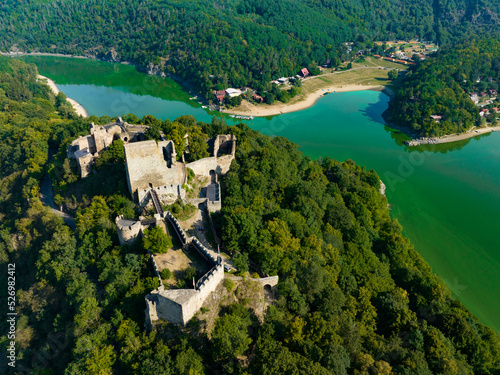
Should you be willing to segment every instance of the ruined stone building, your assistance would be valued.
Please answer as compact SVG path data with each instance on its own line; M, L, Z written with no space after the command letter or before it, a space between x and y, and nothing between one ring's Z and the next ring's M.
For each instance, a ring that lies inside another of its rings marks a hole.
M170 212L165 212L162 216L156 215L155 219L145 220L139 220L127 219L120 215L115 219L120 245L132 244L142 236L145 229L160 225L161 221L168 220L172 225L184 248L190 246L212 267L209 271L197 281L193 289L164 289L160 274L153 254L150 254L154 271L160 282L160 286L145 297L146 301L146 324L150 329L154 321L161 319L180 325L185 325L201 307L210 293L216 289L224 277L224 264L222 258L208 249L195 237L188 237L175 217Z
M170 141L163 141L157 142L153 140L125 144L126 171L129 189L133 199L138 201L141 206L145 206L150 200L149 190L154 189L160 200L168 204L173 203L177 198L186 199L185 185L187 182L187 168L191 169L197 176L210 178L211 183L207 190L207 196L208 200L212 199L210 206L211 210L220 209L220 189L216 176L227 173L234 158L236 147L236 137L232 135L220 135L212 140L212 156L186 164L177 160L174 142Z
M143 131L132 130L128 130L129 125L118 118L117 122L102 126L91 123L90 128L90 135L86 136L81 136L77 139L73 141L67 150L67 154L68 158L74 158L77 162L80 175L84 179L91 171L93 161L100 153L108 148L114 140L120 139L127 143L137 141L143 139Z
M137 200L141 206L145 206L149 199L149 190L154 189L160 197L168 197L170 202L178 197L185 198L185 190L181 187L187 180L187 175L185 165L176 161L176 156L175 147L172 141L162 141L158 143L153 140L125 144L126 171L129 190L133 198Z

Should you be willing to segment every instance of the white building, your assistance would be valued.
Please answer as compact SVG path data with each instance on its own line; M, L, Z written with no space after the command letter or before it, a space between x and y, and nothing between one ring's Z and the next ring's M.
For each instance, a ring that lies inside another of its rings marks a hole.
M232 97L240 96L242 94L241 90L232 88L228 88L227 90L226 88L226 93L229 97L233 98Z

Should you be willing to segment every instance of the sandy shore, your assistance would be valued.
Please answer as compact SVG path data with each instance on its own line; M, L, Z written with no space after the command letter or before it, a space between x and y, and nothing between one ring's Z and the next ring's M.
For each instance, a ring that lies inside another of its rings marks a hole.
M88 113L87 112L83 106L73 99L67 97L67 101L72 105L75 110L75 112L79 115L83 117L88 117ZM51 89L56 96L60 91L54 81L44 76L38 74L38 78L46 81L48 85Z
M271 105L263 104L255 105L245 100L243 100L241 105L237 108L223 110L224 113L237 114L247 116L262 117L282 114L302 110L312 106L316 101L327 93L356 91L369 90L374 90L381 91L388 88L384 86L364 85L345 85L343 86L330 86L323 88L311 93L295 102L289 103L279 103Z
M475 127L471 130L465 133L448 135L440 137L428 138L423 138L413 139L405 143L409 146L416 146L428 144L439 144L455 142L472 138L481 135L486 134L497 131L500 131L500 126L496 126L494 127L487 127L477 128Z
M1 55L13 57L18 56L28 55L37 56L46 56L63 57L67 57L84 59L88 59L89 57L77 55L73 55L54 53L33 52L0 52Z

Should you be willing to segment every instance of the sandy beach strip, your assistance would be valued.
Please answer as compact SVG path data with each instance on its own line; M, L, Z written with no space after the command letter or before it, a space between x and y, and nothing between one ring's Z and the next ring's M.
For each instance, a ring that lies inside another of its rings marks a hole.
M259 117L263 117L298 111L311 107L316 101L327 93L372 90L382 91L386 86L364 85L345 85L343 86L330 86L322 88L310 93L298 100L291 103L279 103L270 105L266 104L262 104L256 105L245 100L243 100L241 105L237 108L223 110L223 113L235 114L239 115Z
M79 115L83 117L88 117L88 113L87 112L83 106L73 99L67 97L67 101L72 105L75 110L75 112ZM47 77L40 75L38 75L38 79L46 80L47 85L50 87L54 94L55 95L57 95L60 91L54 81L50 79Z

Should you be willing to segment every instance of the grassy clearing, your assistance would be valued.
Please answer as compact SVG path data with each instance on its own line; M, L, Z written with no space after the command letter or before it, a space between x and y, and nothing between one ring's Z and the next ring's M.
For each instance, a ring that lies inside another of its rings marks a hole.
M386 85L391 82L387 79L388 71L380 69L376 67L371 67L367 68L362 68L358 70L351 70L322 76L318 78L311 79L304 82L302 88L302 94L306 95L321 89L334 86L337 87L353 86L358 85L374 85L372 86Z
M339 72L329 73L310 79L303 81L302 94L306 95L315 91L333 86L337 87L354 86L354 85L391 86L391 82L388 78L388 71L379 67L394 69L406 70L408 66L371 58L367 58L365 61L353 64L353 69Z

